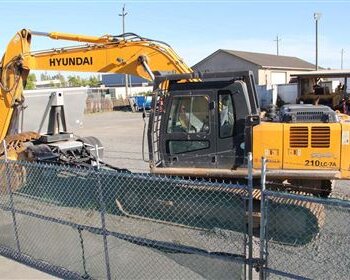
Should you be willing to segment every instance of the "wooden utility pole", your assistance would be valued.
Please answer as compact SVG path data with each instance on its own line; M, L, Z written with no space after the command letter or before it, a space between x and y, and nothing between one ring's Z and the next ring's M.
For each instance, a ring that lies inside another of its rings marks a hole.
M124 4L122 9L122 13L119 14L120 17L122 17L122 32L124 36L125 33L125 18L128 13L126 12L125 11L125 4ZM125 93L127 98L129 94L128 86L129 88L129 79L128 74L125 74Z
M275 43L276 41L277 53L277 57L279 54L279 43L281 40L277 34L275 41L274 39Z

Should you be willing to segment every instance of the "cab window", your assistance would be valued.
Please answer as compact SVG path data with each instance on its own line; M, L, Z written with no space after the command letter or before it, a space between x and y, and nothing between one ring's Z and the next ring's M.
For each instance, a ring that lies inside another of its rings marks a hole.
M229 91L228 93L223 93L219 94L219 103L218 110L219 116L218 121L219 119L219 137L222 138L232 137L233 135L235 122L235 118L232 97Z
M173 141L168 141L168 152L171 154L179 154L184 153L197 151L209 148L210 144L209 145L209 141L194 141L188 140L184 141L180 140L171 140Z
M181 132L192 133L209 133L209 100L208 96L180 96L173 98L169 117L167 129L167 133Z

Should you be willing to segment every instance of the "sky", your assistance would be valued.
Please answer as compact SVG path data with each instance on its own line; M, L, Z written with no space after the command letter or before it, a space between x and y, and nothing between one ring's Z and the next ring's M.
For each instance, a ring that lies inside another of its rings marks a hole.
M276 35L280 37L279 48L280 55L295 56L315 64L315 27L314 12L322 13L319 23L319 63L321 67L339 69L341 64L341 50L344 49L344 68L350 69L350 37L348 28L349 24L350 1L302 1L298 0L292 1L260 1L256 0L236 1L170 1L97 1L81 0L65 1L61 0L53 1L15 1L0 0L0 53L4 52L7 44L17 31L23 28L46 32L58 31L88 35L122 34L122 19L119 15L124 4L126 9L125 26L127 32L133 32L145 37L166 42L180 55L189 66L194 65L218 49L225 49L276 54ZM40 37L34 37L32 41L32 50L38 50L75 44L71 42L58 41Z

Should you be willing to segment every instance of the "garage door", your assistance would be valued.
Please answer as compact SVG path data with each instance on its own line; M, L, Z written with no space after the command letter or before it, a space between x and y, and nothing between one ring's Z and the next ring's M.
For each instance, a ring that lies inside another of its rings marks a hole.
M284 72L272 72L271 75L271 84L285 84L287 83L286 78L286 73Z

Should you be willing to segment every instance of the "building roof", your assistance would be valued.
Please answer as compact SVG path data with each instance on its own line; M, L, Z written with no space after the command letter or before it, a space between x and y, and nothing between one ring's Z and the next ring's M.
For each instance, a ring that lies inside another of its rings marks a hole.
M263 68L289 69L298 70L315 70L315 65L296 57L276 55L261 53L249 52L233 50L220 49L214 53L198 63L194 66L194 68L205 60L209 59L211 57L219 52L224 52L257 65Z
M125 74L103 74L102 77L102 84L104 84L106 86L125 86ZM149 81L140 77L129 75L129 83L132 85L147 84L151 83Z
M52 80L36 81L34 82L36 86L44 86L52 84L57 84L61 83L61 81L57 79L52 79Z

